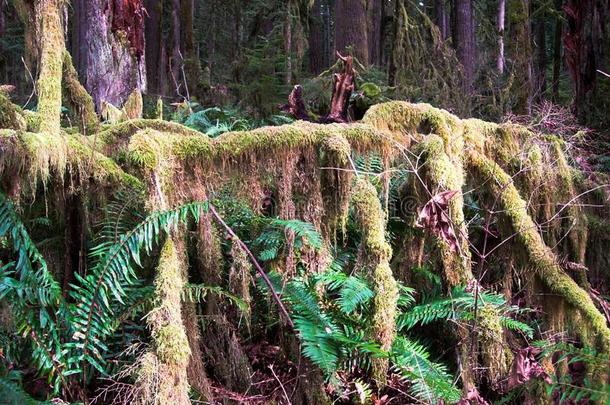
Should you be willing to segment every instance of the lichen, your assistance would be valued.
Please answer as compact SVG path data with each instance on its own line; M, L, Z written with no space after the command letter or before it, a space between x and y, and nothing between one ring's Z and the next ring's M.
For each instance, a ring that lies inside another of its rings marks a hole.
M4 92L0 91L0 128L6 129L23 130L27 127L24 118L20 113L18 107L13 104L10 100L8 96L4 94Z

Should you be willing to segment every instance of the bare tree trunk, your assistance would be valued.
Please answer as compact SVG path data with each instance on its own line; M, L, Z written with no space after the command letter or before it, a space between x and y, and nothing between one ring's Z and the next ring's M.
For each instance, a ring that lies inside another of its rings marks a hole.
M604 52L604 29L609 10L608 1L602 0L567 0L563 7L567 23L563 39L567 67L572 78L574 90L574 98L573 109L578 117L584 121L588 118L586 114L590 107L595 104L595 94L598 71L603 62Z
M531 42L530 15L529 10L530 0L516 0L511 5L511 10L510 14L511 22L511 32L510 51L513 62L513 70L515 74L514 89L513 93L516 99L513 111L518 114L529 114L531 110L533 87L532 46Z
M455 23L453 27L453 41L456 51L458 59L462 65L464 70L463 86L465 91L469 94L473 92L473 87L475 71L475 48L472 0L454 0L453 6L454 8Z
M435 22L438 27L442 37L445 41L449 36L449 30L448 17L446 8L445 4L445 0L434 0L434 14Z
M496 67L499 74L503 74L504 72L505 61L504 50L504 40L505 20L505 16L506 0L499 0L498 6L497 23L497 36L498 34L497 42L498 52L496 60Z
M546 67L547 63L546 54L546 42L545 19L545 15L544 10L538 10L537 17L534 23L535 47L535 76L534 81L535 85L533 97L535 102L541 102L545 97L547 84L546 77Z
M325 61L325 31L323 15L323 7L322 0L315 0L313 8L310 16L308 42L309 42L309 67L311 72L315 75L321 73L326 66Z
M286 65L286 69L285 84L290 85L292 81L292 0L288 0L286 4L285 29L285 43Z
M337 0L335 3L335 50L343 54L347 54L347 48L352 48L353 56L357 58L359 62L366 66L369 64L368 57L367 21L366 0Z
M557 15L555 19L555 26L553 50L553 66L552 89L552 100L557 103L559 94L559 79L562 63L562 40L563 22L561 16ZM562 0L556 0L555 3L557 11L561 11Z
M370 64L379 66L381 63L381 55L382 23L383 13L382 15L383 8L382 6L383 0L368 0L368 6L367 10L368 18L368 30L367 34L368 50L368 58Z
M145 21L146 53L147 89L149 94L161 94L159 82L159 75L165 75L165 72L159 70L160 66L160 60L162 37L162 15L163 13L161 0L145 0L145 5L147 12L147 17Z
M171 27L172 55L170 61L170 72L171 76L170 81L175 93L176 94L182 97L186 97L185 89L183 87L181 71L183 64L183 59L181 49L181 32L180 15L181 7L180 0L172 0L171 21Z
M87 27L86 40L87 54L86 63L85 86L92 97L99 112L104 101L117 106L122 105L134 90L146 91L145 49L144 32L144 9L141 0L88 0L86 10Z

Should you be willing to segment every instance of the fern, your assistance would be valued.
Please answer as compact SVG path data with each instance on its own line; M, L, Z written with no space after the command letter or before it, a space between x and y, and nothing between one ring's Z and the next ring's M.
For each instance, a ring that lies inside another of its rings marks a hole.
M46 262L31 239L24 225L17 214L11 201L4 195L0 193L0 238L7 238L10 242L16 261L5 264L0 270L0 298L11 303L19 334L27 336L32 344L32 359L39 370L52 376L56 376L62 356L60 345L60 329L55 316L64 311L64 304L60 287L48 270Z
M126 289L138 281L133 265L141 266L140 257L142 253L150 254L162 235L180 223L186 223L189 217L198 222L200 210L207 210L208 202L196 202L183 205L175 209L153 213L131 231L120 236L116 242L104 241L91 250L91 256L97 263L85 277L77 276L78 284L71 289L70 294L77 304L71 308L72 342L66 343L64 348L72 352L67 364L71 373L78 372L78 364L83 368L86 363L105 375L103 354L108 348L103 341L113 333L116 323L112 320L116 315L115 301L125 307L127 294ZM83 369L83 377L87 376Z
M253 244L258 251L258 258L262 261L268 261L276 259L279 255L281 250L285 245L285 235L288 230L293 232L295 237L294 242L294 246L295 251L300 251L306 244L317 250L321 248L323 243L322 238L313 225L307 222L296 220L285 220L276 218L271 220L262 231L258 238L256 238Z
M249 307L247 303L242 299L220 287L216 286L209 286L201 284L186 284L182 293L182 299L189 302L194 302L198 303L203 302L208 294L211 293L221 296L228 299L232 303L244 314L248 313Z
M448 319L465 321L474 319L475 306L489 305L493 307L499 312L501 325L510 329L522 332L531 338L533 335L533 330L529 325L511 318L509 315L521 311L518 307L510 306L506 304L504 297L499 294L484 291L480 291L478 300L476 300L474 294L467 291L463 288L458 287L453 290L450 297L436 298L413 307L399 316L397 322L397 328L400 330L409 330L418 325L426 325L435 321Z
M33 398L22 389L21 375L17 376L14 371L5 377L0 377L0 403L7 405L39 405L44 403ZM44 402L46 405L48 402Z

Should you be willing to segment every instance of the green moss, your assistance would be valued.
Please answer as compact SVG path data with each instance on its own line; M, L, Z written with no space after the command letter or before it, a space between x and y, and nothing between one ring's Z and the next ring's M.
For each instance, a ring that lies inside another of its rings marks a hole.
M124 105L123 110L126 120L141 119L143 114L143 102L142 95L139 89L135 89L129 96Z
M375 187L368 180L360 179L356 182L352 195L352 202L358 223L362 230L362 238L359 256L360 266L370 271L369 276L372 280L375 294L374 303L373 323L371 327L371 333L384 350L390 350L395 336L395 320L398 298L398 287L389 265L389 261L392 255L392 250L385 237L385 214L379 201ZM375 358L372 361L372 376L380 385L384 385L387 377L388 365L387 359Z
M24 118L21 115L17 106L12 103L7 95L0 91L0 128L19 130L24 130L26 126Z
M40 125L40 131L55 135L60 135L61 106L63 54L65 47L63 32L63 25L61 21L61 0L49 0L41 2L39 9L41 24L40 40L41 44L40 65L39 77L37 83L38 105L37 111L41 118Z
M156 353L160 361L175 366L183 366L188 363L188 360L191 354L186 334L184 328L171 324L160 328L154 336Z
M78 74L73 66L72 59L68 51L64 51L63 64L63 80L64 98L66 105L70 107L73 112L73 119L79 123L80 130L85 134L92 134L98 131L99 125L99 121L92 98L78 80Z
M470 256L467 238L463 235L467 235L464 222L463 199L461 192L464 182L461 158L453 160L447 154L444 140L436 135L428 135L419 147L425 157L424 170L424 179L432 193L444 191L459 191L449 202L447 213L457 238L459 246L459 252L455 252L448 242L442 238L436 237L436 243L439 248L443 265L444 275L448 288L467 284L472 278ZM430 196L426 191L419 192L426 200L421 202L422 205L428 201Z
M489 188L490 192L499 199L499 207L510 222L513 231L524 248L530 264L537 273L540 279L549 290L563 298L574 310L579 312L587 322L578 322L578 314L570 316L573 320L571 331L582 338L588 340L590 335L595 338L598 348L610 354L610 330L606 325L606 321L604 317L597 309L588 293L578 286L579 285L561 269L553 252L545 244L537 230L537 226L527 212L527 205L514 185L511 177L494 162L476 151L470 151L468 161L470 166L482 184Z

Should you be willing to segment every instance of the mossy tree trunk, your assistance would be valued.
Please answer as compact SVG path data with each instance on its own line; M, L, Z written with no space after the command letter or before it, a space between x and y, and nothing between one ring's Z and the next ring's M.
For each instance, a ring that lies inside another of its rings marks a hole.
M41 117L39 131L59 135L61 126L62 86L62 78L63 56L65 45L62 17L63 0L38 0L36 4L36 15L40 22L41 38L40 71L37 83L38 101L38 113Z

